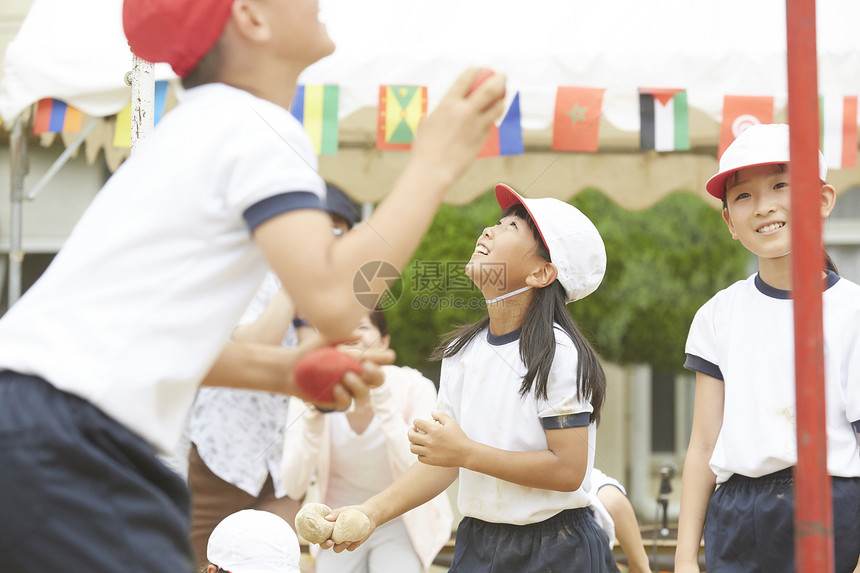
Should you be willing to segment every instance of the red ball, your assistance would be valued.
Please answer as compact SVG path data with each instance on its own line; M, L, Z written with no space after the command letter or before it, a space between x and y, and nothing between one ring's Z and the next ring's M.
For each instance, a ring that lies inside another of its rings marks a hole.
M333 389L335 385L339 383L347 371L361 373L361 367L358 361L351 356L341 352L333 347L325 347L313 351L300 358L294 368L294 372L296 383L308 396L313 402L330 403L334 401Z

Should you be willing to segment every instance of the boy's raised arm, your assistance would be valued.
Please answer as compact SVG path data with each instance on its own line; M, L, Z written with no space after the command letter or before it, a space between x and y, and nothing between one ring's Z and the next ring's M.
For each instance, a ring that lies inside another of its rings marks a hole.
M493 76L472 92L467 93L477 70L470 69L459 77L437 107L422 123L408 164L397 180L391 192L368 220L337 241L331 236L329 219L324 213L300 210L279 215L259 225L254 232L255 240L298 308L323 335L334 341L346 339L360 319L369 310L357 301L353 291L353 281L358 270L368 262L383 261L402 271L427 230L446 192L474 160L491 124L504 110L505 75ZM371 281L370 288L379 295L388 285L381 281Z

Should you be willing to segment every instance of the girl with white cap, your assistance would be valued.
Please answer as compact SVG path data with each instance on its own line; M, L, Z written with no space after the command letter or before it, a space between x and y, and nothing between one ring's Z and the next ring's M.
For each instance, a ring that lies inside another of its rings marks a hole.
M697 557L704 530L707 572L759 572L791 573L794 569L793 484L792 467L797 464L793 308L790 292L792 259L789 175L789 141L787 125L759 125L748 128L729 146L721 158L719 172L706 183L708 192L723 202L723 216L733 237L758 258L759 272L719 292L695 314L686 345L686 367L696 372L696 391L692 433L684 467L675 572L698 572ZM828 270L822 270L827 448L827 468L832 480L836 573L853 572L860 553L860 441L860 286L840 277L828 258ZM835 189L825 182L826 166L819 153L820 217L827 218L835 203Z
M553 198L525 199L506 185L496 185L496 196L503 211L500 221L482 232L465 271L487 300L488 317L452 332L441 348L442 364L438 407L431 420L416 420L408 435L419 461L384 491L357 507L369 516L373 528L436 496L459 478L458 508L464 516L458 528L451 572L617 571L607 540L589 509L589 477L594 459L596 426L605 391L605 375L596 355L571 318L565 305L588 295L600 285L606 266L605 248L596 227L577 208ZM335 545L335 551L356 549L363 541Z

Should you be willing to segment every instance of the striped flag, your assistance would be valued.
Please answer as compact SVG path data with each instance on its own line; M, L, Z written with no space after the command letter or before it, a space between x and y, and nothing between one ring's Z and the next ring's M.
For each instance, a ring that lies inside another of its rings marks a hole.
M749 126L759 124L769 124L773 122L774 110L774 98L770 96L744 96L724 95L723 116L720 133L718 155L718 159L729 145Z
M34 121L33 129L34 135L39 135L43 133L54 133L73 132L80 131L82 122L82 112L79 110L59 100L47 98L38 101Z
M164 112L166 101L168 82L166 81L156 81L154 88L154 125L157 125L160 121Z
M858 96L826 96L819 99L821 121L820 125L821 135L820 139L822 152L829 168L840 169L857 168L858 144Z
M499 125L491 125L489 134L478 154L478 158L485 157L519 155L524 153L519 95L517 91L508 109Z
M598 151L598 137L604 88L558 87L556 98L551 149L555 151L573 151L594 152Z
M422 86L411 86L392 85L379 87L379 97L376 148L382 150L407 150L411 148L418 126L427 113L427 88Z
M113 142L113 146L117 148L131 148L131 102L129 102L126 107L117 114L116 118Z
M689 116L686 90L680 89L640 88L640 142L642 150L673 151L690 149L689 130Z
M291 112L303 125L311 140L318 155L332 155L337 153L338 147L338 121L339 89L338 85L298 85L291 107Z
M131 125L132 107L130 101L124 109L117 114L116 118L113 142L113 146L119 148L130 148L131 144ZM153 111L154 126L158 124L162 118L164 113L166 102L168 86L168 81L156 81L154 88Z

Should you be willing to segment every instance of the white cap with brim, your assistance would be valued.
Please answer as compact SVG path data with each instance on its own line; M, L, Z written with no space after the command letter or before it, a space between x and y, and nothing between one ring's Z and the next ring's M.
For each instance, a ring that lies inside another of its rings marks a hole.
M731 143L720 158L719 167L719 172L708 180L706 187L708 193L722 201L725 191L725 182L735 172L741 169L749 167L772 164L788 164L790 159L789 126L784 124L757 124L746 129ZM827 172L827 166L823 155L819 150L819 177L821 181L825 181Z
M574 206L554 198L541 198L537 199L523 198L510 187L504 184L496 184L495 191L497 200L503 211L514 204L522 204L531 217L550 255L550 260L558 270L558 280L566 292L566 302L572 302L583 298L595 291L604 277L606 266L606 253L604 244L598 230L588 218Z
M296 534L285 520L270 512L249 509L236 512L223 519L210 534L207 547L207 558L209 562L232 573L299 573L300 549Z

